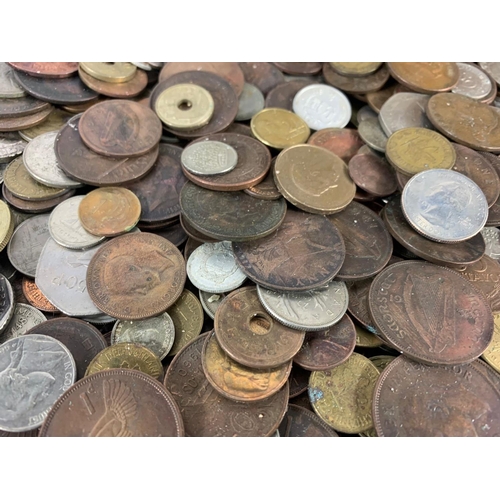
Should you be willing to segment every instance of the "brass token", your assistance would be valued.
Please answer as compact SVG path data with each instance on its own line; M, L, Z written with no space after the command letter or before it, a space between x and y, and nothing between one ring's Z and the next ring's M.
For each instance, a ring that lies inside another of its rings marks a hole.
M85 196L79 206L79 217L83 227L90 233L96 236L102 236L111 237L120 235L130 231L136 225L140 218L141 208L140 202L137 196L128 189L120 187L105 187L96 189Z
M379 374L374 364L365 357L354 352L344 363L328 371L313 371L310 376L308 392L312 407L318 416L335 430L350 434L354 434L366 431L374 426L371 413L372 407L373 393Z
M483 352L482 357L490 366L500 373L500 312L493 313L494 323L494 330L492 339L487 349Z
M101 81L113 83L123 83L132 79L136 73L137 67L130 63L126 62L80 62L80 67L91 76Z
M293 112L279 108L267 108L254 115L250 124L252 132L256 138L266 145L278 149L284 149L296 145L305 143L310 136L310 130L305 121Z
M342 75L346 76L350 76L359 77L371 74L375 72L382 64L381 62L330 62L331 67L337 72Z
M340 157L321 147L310 145L297 145L282 151L276 159L274 178L279 191L288 201L304 211L323 215L336 213L343 209L353 200L356 190L356 186L350 177L347 166Z
M455 163L456 159L456 152L448 140L440 134L434 131L418 127L412 127L399 130L393 133L388 139L386 149L386 156L388 160L397 170L406 175L411 176L426 170L437 169L451 169Z
M194 84L187 83L180 84L167 88L159 94L155 102L155 111L162 122L169 127L176 129L187 130L196 129L208 124L214 113L214 101L211 95L207 90L200 86Z
M13 225L13 219L12 215L8 206L4 201L0 200L0 251L3 250L10 240L9 231L12 235ZM12 225L12 230L10 229Z
M458 84L460 75L458 67L456 63L446 62L391 62L387 64L390 73L395 79L413 91L427 93L445 92L450 90Z
M64 111L57 108L53 108L53 110L46 119L40 124L24 130L20 131L19 135L28 142L42 134L54 131L59 131L66 123L70 119L72 115L69 113Z
M384 342L376 335L363 328L355 323L356 335L356 347L369 348L375 348L384 345Z

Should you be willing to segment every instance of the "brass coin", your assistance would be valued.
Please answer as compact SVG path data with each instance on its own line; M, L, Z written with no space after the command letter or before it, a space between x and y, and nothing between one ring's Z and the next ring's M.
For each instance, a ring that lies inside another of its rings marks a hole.
M500 312L493 312L494 324L494 330L492 339L486 350L483 352L482 357L490 366L500 373Z
M113 83L123 83L129 81L136 75L137 67L130 63L126 62L80 62L79 66L89 75L101 81Z
M386 149L386 156L388 160L397 170L406 175L411 176L426 170L437 169L451 169L455 163L456 159L456 152L448 140L440 134L434 131L418 127L412 127L399 130L393 133L388 139Z
M278 149L283 149L292 146L305 143L310 135L310 130L305 121L293 112L279 108L267 108L254 115L250 124L252 132L256 138L266 145Z
M297 145L282 151L277 158L275 166L274 177L278 189L287 200L301 209L307 212L319 214L333 214L343 209L353 200L356 190L356 186L350 177L347 166L340 157L321 147L310 145Z
M0 200L0 252L8 243L8 241L5 241L9 234L12 224L13 220L12 215L8 206L5 202Z
M128 189L120 187L103 187L92 191L84 197L79 207L79 217L84 229L93 235L111 237L123 234L131 230L136 225L140 218L141 208L140 202L137 196Z
M45 133L60 130L72 116L71 114L57 108L53 108L52 112L48 116L41 124L23 130L19 132L20 136L27 141L29 141Z
M110 83L93 77L87 73L81 68L78 69L79 76L83 83L96 92L105 96L117 98L128 98L138 96L146 87L148 83L148 78L145 72L138 69L133 78L123 83ZM149 107L147 103L145 107Z
M450 90L458 84L460 73L456 63L442 62L391 62L387 64L390 73L395 79L413 91L427 93L445 92Z
M375 72L382 64L381 62L330 62L331 67L337 72L342 75L347 76L359 77L368 75Z
M369 348L374 348L382 346L384 343L381 338L355 323L356 335L356 347Z
M166 89L159 94L156 100L154 109L161 121L171 128L192 130L208 124L214 113L214 101L210 93L201 86L193 84L186 83L172 86Z

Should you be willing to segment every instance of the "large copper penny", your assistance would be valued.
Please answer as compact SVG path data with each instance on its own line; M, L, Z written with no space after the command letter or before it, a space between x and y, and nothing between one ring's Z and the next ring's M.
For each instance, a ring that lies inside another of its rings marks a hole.
M387 64L390 73L399 82L415 92L429 93L444 92L448 91L455 87L458 83L460 74L456 63L447 62L443 63L437 62L391 62Z
M176 247L166 239L156 235L147 233L136 233L117 237L102 246L93 257L88 267L87 276L87 285L90 296L98 308L107 314L118 319L133 320L146 318L158 315L165 311L175 302L182 292L186 278L185 263L182 255Z
M323 216L303 213L293 210L288 210L283 222L277 231L266 237L253 241L237 243L233 243L233 248L238 264L246 275L255 282L267 288L280 291L304 291L316 288L329 282L335 277L342 265L345 257L345 247L341 236L335 225Z
M350 159L348 166L349 174L357 186L368 193L378 197L388 196L396 191L398 187L396 175L394 171L386 159L372 154L357 154Z
M85 85L99 94L115 98L128 98L137 96L145 89L148 83L148 78L145 72L139 69L138 68L131 80L121 83L112 83L100 80L88 74L81 68L79 68L78 73L80 78Z
M322 147L328 150L338 156L347 164L365 143L360 137L357 130L345 128L326 128L315 132L315 133L310 136L307 142L309 144Z
M481 355L491 341L493 333L493 316L485 295L463 277L449 269L424 262L406 261L390 265L374 279L369 294L369 307L379 334L399 351L420 362L430 364L453 365L469 363Z
M258 87L265 96L270 91L275 87L285 81L284 76L278 68L272 64L265 62L243 62L238 64L243 72L245 81Z
M376 385L373 400L373 419L375 428L379 436L437 437L496 436L500 435L500 377L490 367L478 360L464 366L426 366L402 356L398 356L382 373Z
M280 433L280 437L338 437L338 435L332 428L327 425L311 411L300 406L289 404L287 412L279 428Z
M389 72L385 66L383 66L375 72L364 76L346 76L335 71L329 63L323 63L323 75L326 82L330 85L346 92L363 94L380 90L385 84L389 78Z
M133 370L125 369L114 369L86 377L75 384L59 398L50 411L40 432L40 436L81 437L179 437L184 435L184 427L180 411L171 394L158 382L149 376Z
M314 82L308 79L306 80L299 79L301 80L292 80L287 82L281 83L272 89L267 95L265 101L265 108L282 108L293 112L293 100L298 91Z
M78 66L78 62L9 62L8 64L17 70L22 71L38 78L65 78L70 76L77 72Z

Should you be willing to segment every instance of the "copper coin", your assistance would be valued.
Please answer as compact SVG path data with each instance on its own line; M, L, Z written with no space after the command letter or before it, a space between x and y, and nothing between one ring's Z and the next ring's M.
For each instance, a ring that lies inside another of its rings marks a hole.
M286 414L279 428L280 433L280 437L338 437L338 434L329 426L322 421L315 413L300 406L290 404Z
M264 200L249 196L240 191L232 192L210 191L189 182L183 186L180 195L180 204L184 220L199 231L215 239L233 241L245 241L263 237L272 233L282 224L286 211L286 203L284 199L274 200Z
M370 313L368 299L369 290L372 284L373 278L369 278L363 280L346 282L349 296L348 307L349 313L370 333L376 334L376 328Z
M47 416L40 432L40 436L87 437L179 437L184 435L184 427L180 411L171 394L158 382L149 376L133 370L123 369L115 369L102 372L86 377L75 384L58 399Z
M276 431L286 411L289 393L288 384L271 397L262 401L244 403L233 401L224 397L217 392L207 380L202 367L202 350L204 342L209 334L203 334L184 347L172 361L167 371L164 384L167 389L173 396L180 409L186 431L186 435L195 437L212 436L235 436L249 437L270 436Z
M379 334L399 351L420 362L430 364L453 365L469 363L481 355L491 341L493 333L493 315L484 294L463 277L449 269L424 262L406 261L391 265L381 272L373 281L369 294L369 307Z
M307 80L291 80L293 81L284 82L277 85L267 94L265 101L265 108L282 108L293 112L293 100L298 91L314 82Z
M132 79L123 83L112 83L99 80L88 74L80 67L78 71L79 76L83 83L96 92L109 97L118 98L125 98L134 97L140 94L146 87L148 83L148 78L145 71L138 69Z
M35 307L41 311L48 312L53 312L57 313L60 311L54 306L53 306L41 291L36 284L34 279L23 276L22 284L23 292L29 304Z
M241 94L243 90L245 79L242 71L237 63L233 62L169 62L164 65L159 75L159 83L178 73L189 71L201 71L213 73L224 79L230 84L237 96Z
M326 149L338 156L347 164L351 159L365 143L360 137L357 130L345 128L327 128L316 132L310 136L307 142L309 144L325 148Z
M49 103L36 99L30 96L25 96L18 98L4 98L0 99L0 118L15 118L30 115L42 111L51 107Z
M144 155L156 147L160 141L162 130L161 122L153 111L137 103L127 100L110 100L94 105L82 115L79 124L79 130L82 140L90 149L99 154L119 158L124 158Z
M239 105L238 98L231 85L223 78L216 74L203 71L185 71L187 72L177 73L162 81L155 87L151 95L150 102L151 109L155 109L156 101L161 93L172 86L186 83L200 86L210 93L214 102L214 112L208 124L190 131L173 129L166 127L166 130L179 137L186 139L193 139L211 134L215 134L224 130L233 122L237 114Z
M290 393L290 398L294 398L307 391L309 380L310 375L310 371L304 369L297 364L293 364L291 373L289 377Z
M395 91L395 86L390 86L374 92L370 92L365 95L366 101L369 105L371 109L377 113L380 113L385 103L394 95Z
M90 262L87 271L87 287L92 300L99 309L113 317L126 320L137 320L158 315L166 311L182 293L186 277L185 262L179 250L165 238L150 233L136 233L117 237L101 246Z
M378 197L388 196L396 191L398 186L395 172L385 158L381 158L371 154L357 154L350 159L348 166L350 176L358 187L371 194Z
M229 127L225 129L225 133L230 133L239 134L253 138L254 138L250 126L241 123L233 122Z
M70 177L83 183L95 186L109 186L127 183L145 176L151 169L158 157L159 149L155 148L144 155L124 159L120 159L103 156L96 153L87 147L82 140L79 131L79 127L81 115L71 118L68 122L60 131L55 141L55 152L58 164L63 171Z
M2 194L5 200L11 205L22 212L35 213L41 213L48 212L60 203L75 195L75 190L69 190L62 195L48 200L38 201L21 199L16 196L6 188L5 183L2 186Z
M39 78L66 78L76 73L78 68L78 62L9 62L8 64L17 70Z
M88 109L95 104L108 100L109 98L99 95L94 99L85 103L80 104L66 105L62 106L62 109L71 113L76 114L83 113Z
M199 244L206 243L213 243L221 240L213 238L203 233L190 224L189 220L182 216L182 213L179 220L183 229L188 235L189 238L195 241Z
M25 116L20 117L6 118L0 118L0 132L7 132L24 130L38 125L48 118L54 108L52 106L48 106L50 107L36 113Z
M373 403L373 420L378 436L413 436L417 437L438 436L470 437L475 436L498 436L500 432L500 377L490 367L478 360L464 366L426 366L402 356L398 356L382 373L375 387Z
M360 77L346 76L342 75L334 70L329 63L323 63L323 76L328 84L346 92L363 94L380 90L389 79L389 71L385 65L372 74Z
M383 269L391 257L393 248L392 239L380 217L376 215L373 211L357 202L352 202L348 207L338 214L328 216L329 220L333 222L339 231L345 244L346 253L344 262L336 277L342 280L355 280L367 278L375 275Z
M312 75L320 73L322 68L322 64L318 62L275 62L274 65L283 72L291 75L295 75L299 76L304 75Z
M254 85L259 88L264 95L265 95L279 84L285 81L284 77L280 70L275 66L266 62L243 62L238 64L243 72L245 81Z
M458 67L456 63L424 62L391 62L387 64L390 74L399 82L415 92L430 93L449 91L457 85L460 75Z
M245 193L249 195L260 199L271 200L276 200L281 198L282 196L276 186L273 175L275 160L272 160L271 167L267 175L264 180L255 185L244 190Z
M343 240L334 224L323 216L303 213L293 210L288 210L283 222L277 231L266 237L253 241L237 243L233 243L233 249L238 264L246 275L255 282L267 288L280 291L304 291L316 288L329 282L335 277L342 265L345 257L345 249Z

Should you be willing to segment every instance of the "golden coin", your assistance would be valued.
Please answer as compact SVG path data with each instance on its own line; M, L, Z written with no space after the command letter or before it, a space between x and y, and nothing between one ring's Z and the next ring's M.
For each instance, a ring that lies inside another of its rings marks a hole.
M136 73L137 67L131 63L125 62L80 62L80 68L92 77L105 82L116 83L123 83L132 79Z
M440 134L434 131L423 128L412 127L398 130L389 137L386 147L386 157L393 167L403 174L412 176L425 170L438 169L451 169L455 163L456 159L456 153L450 142Z
M57 108L55 108L50 114L47 119L40 124L30 128L18 132L24 140L29 141L42 134L54 131L59 131L73 115L69 113Z
M333 153L319 146L307 145L297 145L286 149L279 154L276 160L274 174L274 179L280 193L290 202L306 212L318 214L334 214L346 207L353 200L356 190L356 186L349 175L347 166L342 159Z
M375 348L384 345L384 342L376 335L356 324L355 323L356 335L356 347L371 348Z
M342 75L347 76L359 77L368 75L375 72L382 64L382 62L329 62L330 66L338 73Z
M391 363L395 358L396 360L396 356L386 355L377 355L379 356L374 356L369 358L369 360L373 363L380 373L385 369L387 365Z
M103 187L90 192L82 200L79 207L79 217L84 229L94 235L110 237L117 236L128 232L135 227L140 218L141 208L140 202L137 196L128 189L120 187Z
M6 247L9 242L13 232L14 228L14 219L7 204L0 200L0 252Z
M494 330L492 339L487 349L483 352L482 357L490 366L500 373L500 312L493 312L494 322Z
M208 124L214 113L214 101L212 95L205 89L199 85L191 84L179 84L169 87L160 93L155 103L155 112L163 123L169 127L180 130L195 129Z
M373 427L371 410L374 389L379 376L379 372L372 362L360 354L353 353L345 362L331 370L325 371L313 371L310 376L309 383L309 396L313 409L321 419L335 430L350 434L354 434L366 431Z
M458 67L456 63L444 62L392 62L387 64L389 71L394 78L402 84L417 92L429 93L444 92L449 91L457 85L460 75Z
M294 113L285 109L275 108L267 108L254 115L250 124L253 135L265 145L278 149L283 149L292 146L305 143L310 136L310 130L305 121Z

